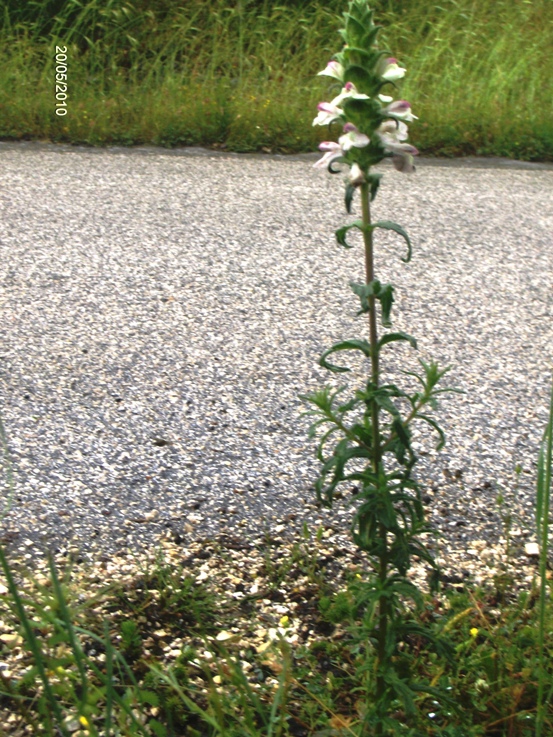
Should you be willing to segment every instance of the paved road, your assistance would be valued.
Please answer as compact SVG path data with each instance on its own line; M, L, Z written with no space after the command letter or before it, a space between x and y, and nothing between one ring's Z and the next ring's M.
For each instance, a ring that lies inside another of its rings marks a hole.
M3 540L32 557L36 548L74 545L92 554L147 545L165 534L184 540L224 530L253 537L266 528L295 528L305 519L330 521L346 529L347 509L320 512L313 506L316 465L297 396L329 380L316 363L321 352L339 338L363 337L365 328L347 283L362 276L361 247L346 251L335 245L332 230L346 222L341 179L312 169L313 157L238 156L186 150L95 150L39 144L0 144L0 407L15 475L14 504L2 523ZM494 502L501 487L511 499L523 540L532 527L531 507L538 442L544 426L553 359L553 168L543 165L473 160L462 162L421 162L413 177L387 170L374 212L379 219L395 219L409 231L414 243L413 262L404 266L402 241L389 232L378 235L378 275L396 284L395 326L418 337L420 356L453 365L449 382L468 391L444 400L440 416L449 438L445 452L424 454L419 471L436 523L460 550L474 537L496 539L501 529ZM396 378L400 366L415 368L416 357L410 348L391 350L386 368ZM424 452L431 448L427 437L416 438ZM515 465L522 468L516 489Z

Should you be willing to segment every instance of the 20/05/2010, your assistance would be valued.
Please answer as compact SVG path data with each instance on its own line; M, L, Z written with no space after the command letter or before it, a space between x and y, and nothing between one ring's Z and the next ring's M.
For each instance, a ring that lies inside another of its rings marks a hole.
M56 62L55 72L56 72L55 88L56 106L56 113L59 117L67 114L67 47L56 46L56 54L55 58Z

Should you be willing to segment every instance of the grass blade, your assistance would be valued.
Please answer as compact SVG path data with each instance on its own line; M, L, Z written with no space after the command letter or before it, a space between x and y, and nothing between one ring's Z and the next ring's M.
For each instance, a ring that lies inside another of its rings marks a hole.
M52 557L50 556L48 562L54 591L63 623L78 669L81 683L80 696L81 705L86 704L88 689L88 680L81 646L76 637L73 625Z
M36 638L33 631L32 625L26 612L20 595L12 573L2 548L0 546L0 563L5 575L11 599L24 631L26 642L33 656L44 690L47 701L54 716L59 730L64 737L71 737L65 726L63 720L63 715L59 704L53 692L46 672L44 655Z
M553 385L552 385L550 401L549 418L540 450L538 465L538 483L536 505L537 529L540 546L540 582L538 651L539 665L539 674L536 731L536 737L542 737L544 724L546 704L544 700L544 695L546 676L546 668L544 652L545 633L546 592L547 582L546 578L549 537L550 509L551 482L553 459Z
M10 457L4 428L1 416L0 417L0 444L3 457L3 464L5 468L5 474L8 491L8 495L5 506L0 513L0 519L4 517L10 510L14 492L14 485L13 468Z

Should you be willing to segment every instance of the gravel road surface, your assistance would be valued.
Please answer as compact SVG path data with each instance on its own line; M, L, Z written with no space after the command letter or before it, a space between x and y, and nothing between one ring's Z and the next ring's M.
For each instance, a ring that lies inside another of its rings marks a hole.
M349 252L335 244L333 230L347 222L341 177L312 169L313 157L245 156L185 149L174 152L151 148L99 150L48 144L0 144L0 406L14 482L8 512L9 483L4 483L5 514L0 527L2 542L31 560L45 549L71 549L91 558L151 546L163 536L185 542L224 532L244 538L269 530L285 533L319 521L347 531L349 513L345 499L331 511L316 509L313 484L318 466L298 396L336 379L318 367L319 354L338 339L366 337L366 326L347 282L363 278L361 241ZM448 436L445 450L435 453L429 435L416 438L423 455L418 470L433 521L445 535L445 546L469 557L500 540L504 528L496 500L501 492L518 547L532 539L536 458L546 416L553 361L553 166L474 159L461 162L421 161L414 175L402 175L388 167L374 209L375 218L399 221L413 239L413 261L403 265L404 243L395 233L378 232L377 275L395 285L394 328L414 334L420 348L392 347L383 362L390 378L398 378L400 368L416 369L418 356L452 366L448 382L467 394L446 396L437 415Z

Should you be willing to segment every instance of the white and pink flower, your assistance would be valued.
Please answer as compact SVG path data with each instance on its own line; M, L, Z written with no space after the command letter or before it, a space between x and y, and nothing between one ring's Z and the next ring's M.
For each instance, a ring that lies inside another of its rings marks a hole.
M354 84L348 81L338 96L333 99L330 103L324 102L318 104L319 113L313 122L313 125L326 125L346 116L340 106L345 100L352 99L369 99L369 96L358 92Z
M371 142L367 135L360 133L356 126L350 123L346 123L343 129L344 133L338 140L342 150L346 152L352 148L362 148L366 146Z
M338 142L326 141L319 144L319 149L326 153L314 165L315 168L323 168L327 167L335 160L343 156L353 148L362 148L366 146L370 143L369 137L358 130L356 126L351 123L345 123L343 130L343 135L339 138Z
M366 179L363 171L357 163L354 163L351 167L347 180L351 185L355 187L365 183Z
M418 155L418 150L413 146L405 142L408 136L407 127L404 122L388 120L381 124L376 132L380 139L385 150L393 154L392 161L395 168L399 171L409 173L414 171L413 156Z
M339 143L326 141L319 144L319 150L326 152L321 159L320 159L314 164L314 168L327 168L335 160L343 155L343 149Z
M319 112L317 116L313 121L313 125L326 125L340 119L344 116L344 111L333 102L329 103L323 102L318 104L318 108Z
M380 75L382 79L389 82L393 82L401 78L405 75L406 69L399 66L396 58L392 57L385 59L383 69Z
M347 82L343 88L341 92L330 104L338 105L342 104L345 100L352 99L370 99L368 95L358 92L355 86L352 82Z
M410 122L419 118L412 113L410 103L404 100L400 100L398 101L392 102L383 110L384 114L390 115L396 119Z
M338 62L333 60L333 61L328 62L327 67L323 71L319 72L317 76L328 76L333 78L339 81L343 81L344 71L344 67Z

